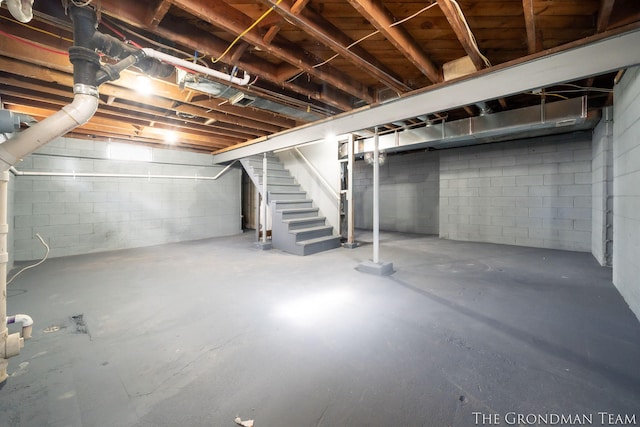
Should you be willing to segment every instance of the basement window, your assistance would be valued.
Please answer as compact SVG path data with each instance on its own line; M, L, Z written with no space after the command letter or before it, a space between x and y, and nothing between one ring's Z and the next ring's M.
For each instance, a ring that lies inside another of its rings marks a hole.
M138 161L151 162L152 160L152 151L150 147L141 146L129 144L117 143L110 142L108 146L108 158L112 160Z

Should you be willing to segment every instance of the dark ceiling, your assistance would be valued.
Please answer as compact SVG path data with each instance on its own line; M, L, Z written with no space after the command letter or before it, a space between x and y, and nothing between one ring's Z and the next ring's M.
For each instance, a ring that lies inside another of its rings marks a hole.
M34 0L34 19L26 24L18 23L4 7L0 12L0 95L3 107L41 120L72 100L72 70L66 51L72 45L70 21L65 12L65 4L72 2L97 9L99 30L137 47L148 47L237 77L249 76L248 84L240 86L216 78L180 71L165 79L152 79L152 93L140 94L139 70L133 69L122 74L120 80L100 86L101 101L98 113L85 125L72 132L78 136L167 146L166 135L176 133L175 147L204 152L214 152L354 109L378 104L510 61L521 62L548 49L575 44L595 35L640 27L640 3L636 0L457 0L418 1L380 0L161 0L139 1L105 0ZM430 115L409 118L403 123L380 123L388 129L434 119L451 120L533 105L543 97L548 101L587 95L590 108L597 109L612 102L611 90L616 72L553 87Z

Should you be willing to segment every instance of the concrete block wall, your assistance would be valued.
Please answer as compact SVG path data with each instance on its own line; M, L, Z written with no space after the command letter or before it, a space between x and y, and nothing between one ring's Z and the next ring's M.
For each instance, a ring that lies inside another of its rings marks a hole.
M613 231L611 226L613 221L611 210L613 206L613 157L613 113L612 108L605 108L603 112L603 116L593 133L592 157L592 254L601 265L610 265L612 248L611 240Z
M613 222L614 226L613 239L613 282L634 313L640 320L640 67L627 70L619 84L614 89L614 138L613 151L614 189Z
M580 251L591 251L591 156L591 131L571 134L536 138L517 141L480 145L440 151L440 237L450 239Z
M424 151L393 154L388 156L386 162L380 168L380 230L393 231L427 234L438 234L439 220L439 157L437 152L430 152ZM356 228L371 229L372 223L373 167L361 160L355 163L354 170L355 224Z
M157 178L14 176L12 231L13 246L11 251L16 261L39 259L44 253L44 248L34 236L37 232L50 244L52 257L120 249L235 234L241 232L240 196L240 169L232 169L215 181L190 179ZM108 159L108 143L94 141L60 138L27 157L17 167L20 172L35 171L172 175L189 176L214 176L223 168L211 164L211 156L175 150L152 149L153 162L113 160Z

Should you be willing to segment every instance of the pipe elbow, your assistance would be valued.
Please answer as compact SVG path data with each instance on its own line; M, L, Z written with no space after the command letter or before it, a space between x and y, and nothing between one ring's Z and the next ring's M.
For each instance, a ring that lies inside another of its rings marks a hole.
M94 94L86 93L76 93L73 102L63 107L62 109L76 124L73 128L83 125L91 119L97 110L98 106L98 99ZM71 129L66 129L65 132Z
M23 23L26 23L31 21L33 17L32 4L33 6L33 0L6 0L8 9L13 17L17 20Z
M30 339L32 334L32 329L34 322L32 318L28 315L24 314L15 314L17 315L7 317L7 325L15 323L21 323L22 329L20 336L24 339Z

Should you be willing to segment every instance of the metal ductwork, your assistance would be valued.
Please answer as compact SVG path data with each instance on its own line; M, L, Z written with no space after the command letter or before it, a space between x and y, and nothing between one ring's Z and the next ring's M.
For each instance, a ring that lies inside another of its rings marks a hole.
M227 99L233 105L243 107L250 106L255 108L272 112L295 119L311 122L325 118L324 116L310 111L306 111L291 107L266 99L253 95L249 95L230 86L223 83L219 83L205 78L200 78L184 72L178 71L178 83L181 88L187 88L208 94L217 97Z
M403 131L399 131L379 136L380 151L392 152L428 148L437 149L496 142L584 130L594 128L600 117L598 112L587 112L587 96L570 99L502 112L478 116L450 122L428 123L419 128ZM373 151L373 137L359 140L355 149L357 154Z

